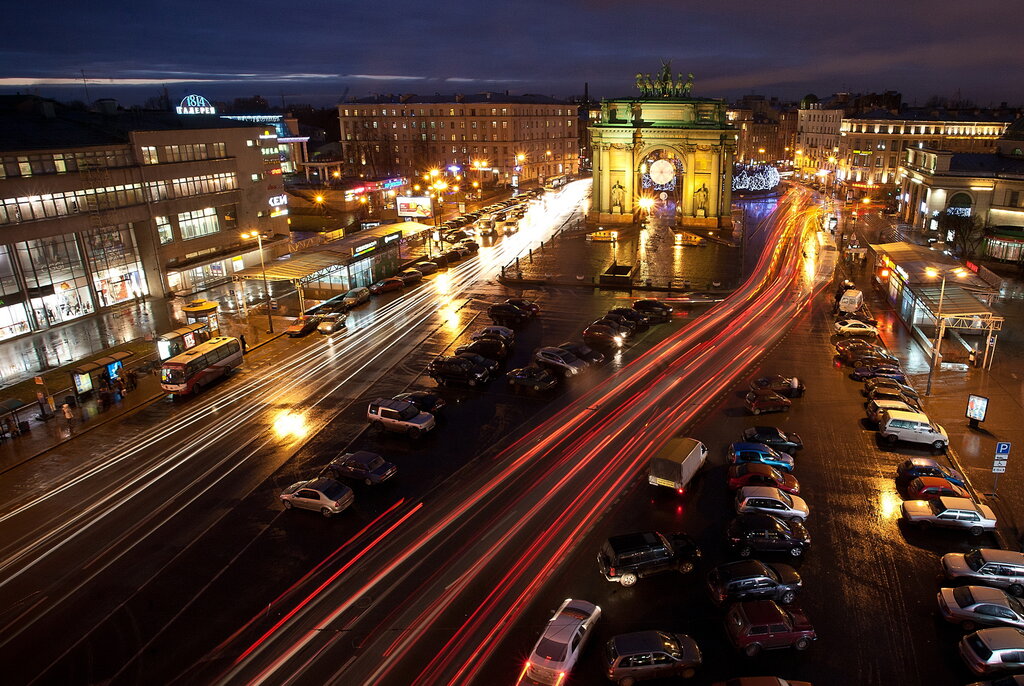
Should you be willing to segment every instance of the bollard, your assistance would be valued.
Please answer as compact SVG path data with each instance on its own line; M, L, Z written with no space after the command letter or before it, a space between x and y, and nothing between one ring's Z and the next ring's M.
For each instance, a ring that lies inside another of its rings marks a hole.
M529 259L532 264L533 261L533 253L532 249L533 248L529 249Z

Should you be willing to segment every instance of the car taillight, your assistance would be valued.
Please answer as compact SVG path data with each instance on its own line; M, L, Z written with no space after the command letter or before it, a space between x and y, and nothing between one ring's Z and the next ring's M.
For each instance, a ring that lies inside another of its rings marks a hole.
M609 576L616 576L616 570L613 566L609 568Z

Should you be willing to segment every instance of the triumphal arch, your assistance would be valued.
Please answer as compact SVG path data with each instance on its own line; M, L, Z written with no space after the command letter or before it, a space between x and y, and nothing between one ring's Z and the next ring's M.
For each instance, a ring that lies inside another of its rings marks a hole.
M588 222L594 224L630 224L654 215L671 226L716 228L731 226L731 191L733 160L736 144L736 130L727 122L726 105L722 100L692 97L693 75L672 77L670 64L663 64L661 72L652 80L650 75L637 74L638 97L602 101L600 122L590 127L593 155L593 197Z

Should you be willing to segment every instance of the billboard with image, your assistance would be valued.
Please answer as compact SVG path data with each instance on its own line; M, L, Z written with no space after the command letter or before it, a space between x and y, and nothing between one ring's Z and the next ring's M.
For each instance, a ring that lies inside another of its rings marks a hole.
M407 197L400 196L396 198L397 215L401 217L412 218L426 218L432 216L432 209L431 198L427 197Z

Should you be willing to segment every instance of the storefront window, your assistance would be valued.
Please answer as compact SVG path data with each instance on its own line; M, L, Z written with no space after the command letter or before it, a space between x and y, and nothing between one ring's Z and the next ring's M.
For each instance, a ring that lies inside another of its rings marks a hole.
M92 313L93 305L83 262L73 235L67 235L24 242L16 245L18 258L30 296L30 303L39 326L44 327Z
M83 236L89 259L89 265L100 306L108 306L135 298L148 293L141 263L136 244L133 225L129 224L115 228L98 230L87 233Z

